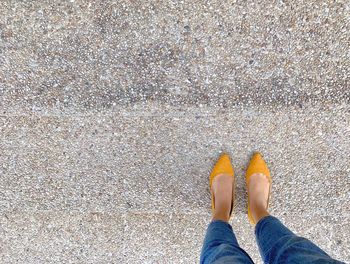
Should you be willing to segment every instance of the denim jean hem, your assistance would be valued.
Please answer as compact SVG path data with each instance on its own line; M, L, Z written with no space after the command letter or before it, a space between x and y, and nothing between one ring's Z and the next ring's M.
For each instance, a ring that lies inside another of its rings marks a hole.
M278 219L270 215L269 215L267 216L266 216L260 219L256 225L255 226L255 236L257 236L258 232L263 224L267 221L270 221L272 219Z

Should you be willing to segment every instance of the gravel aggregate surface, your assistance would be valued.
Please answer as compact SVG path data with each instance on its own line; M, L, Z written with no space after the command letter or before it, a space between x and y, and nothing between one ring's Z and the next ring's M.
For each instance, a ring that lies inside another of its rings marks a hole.
M102 1L25 1L7 0L0 3L0 263L198 263L203 238L211 216L208 177L213 165L223 150L231 154L237 181L235 214L231 221L239 242L256 263L261 263L253 232L246 215L246 193L244 172L253 151L261 151L270 167L273 181L270 211L295 232L312 240L333 257L350 263L350 140L350 1Z

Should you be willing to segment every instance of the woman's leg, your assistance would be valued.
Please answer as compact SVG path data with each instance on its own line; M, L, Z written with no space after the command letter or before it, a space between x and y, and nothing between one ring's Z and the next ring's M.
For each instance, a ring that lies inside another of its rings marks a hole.
M310 241L304 238L297 236L281 223L277 218L270 216L267 210L268 197L270 184L267 178L262 173L258 173L251 176L248 188L249 201L251 210L251 213L255 223L257 223L255 230L256 239L259 247L259 250L264 262L273 264L278 263L282 263L286 264L291 263L341 263L341 262L334 260L318 247Z
M253 262L247 253L239 247L238 243L231 226L227 223L230 215L232 196L233 177L222 174L223 175L216 176L212 184L212 191L215 198L215 208L212 221L209 225L206 234L203 245L200 259L200 263L234 263L253 263Z
M219 263L225 264L230 263L235 263L239 264L242 263L248 264L253 262L247 253L240 247L234 234L231 225L224 221L220 220L213 220L208 226L202 249L200 260L200 264Z
M338 263L343 263L333 259L327 254L313 243L305 238L297 236L280 222L278 219L272 216L268 216L261 219L257 224L255 228L255 233L260 253L265 263Z

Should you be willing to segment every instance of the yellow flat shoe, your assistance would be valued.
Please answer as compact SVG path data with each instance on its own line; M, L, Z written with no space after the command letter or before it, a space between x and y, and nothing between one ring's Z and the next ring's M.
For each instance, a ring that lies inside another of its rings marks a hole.
M246 172L246 181L247 189L248 191L249 181L251 176L256 173L261 173L265 175L268 179L270 184L269 189L269 194L267 204L267 208L269 203L270 197L270 193L272 178L271 180L270 172L262 156L259 152L255 152L257 153L254 153L251 159ZM249 194L248 196L248 216L250 223L254 225L256 224L251 214L249 203Z
M234 177L234 171L230 160L230 156L225 153L221 155L219 159L214 166L211 173L209 177L209 184L212 200L211 198L212 206L212 213L214 214L215 203L214 200L215 199L213 193L211 189L212 183L215 177L221 174L226 174L230 176ZM231 207L230 216L232 215L234 204L234 187L233 185L232 192L232 203ZM235 182L235 180L232 181Z

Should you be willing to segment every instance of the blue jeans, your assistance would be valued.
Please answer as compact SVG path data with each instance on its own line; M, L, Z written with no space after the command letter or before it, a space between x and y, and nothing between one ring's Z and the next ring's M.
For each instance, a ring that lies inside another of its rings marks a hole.
M276 218L272 216L267 216L260 220L255 227L255 233L260 253L263 259L264 263L274 263L272 264L282 263L286 264L291 263L343 263L333 259L318 247L310 241L304 238L297 236L286 227ZM232 229L231 225L223 221L217 220L210 223L208 227L203 246L200 259L201 264L215 263L216 264L241 263L254 263L249 256L239 245Z

